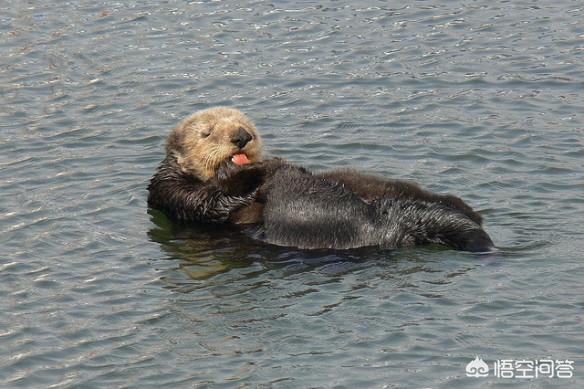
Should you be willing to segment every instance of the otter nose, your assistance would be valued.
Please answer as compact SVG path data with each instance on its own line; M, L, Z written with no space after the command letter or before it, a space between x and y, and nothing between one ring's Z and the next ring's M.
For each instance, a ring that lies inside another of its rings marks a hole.
M231 141L234 144L241 148L245 147L246 144L251 140L252 140L252 136L244 129L243 128L239 128L235 135L232 136Z

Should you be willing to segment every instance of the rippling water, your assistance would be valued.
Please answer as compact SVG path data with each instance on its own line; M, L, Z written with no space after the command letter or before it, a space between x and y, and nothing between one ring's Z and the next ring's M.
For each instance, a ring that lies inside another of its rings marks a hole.
M452 387L516 385L582 387L584 383L583 217L584 213L584 7L580 1L417 1L393 6L381 1L263 2L103 2L8 1L0 4L0 192L0 386L5 387L358 387ZM216 105L236 106L248 114L262 131L268 151L317 170L348 166L392 177L416 180L432 190L456 193L480 210L501 254L489 257L429 248L396 251L300 252L263 245L231 232L176 228L157 212L147 213L145 186L163 154L164 137L176 122L192 111ZM525 379L466 378L465 367L477 354L490 364L499 359L554 359L575 361L574 377Z

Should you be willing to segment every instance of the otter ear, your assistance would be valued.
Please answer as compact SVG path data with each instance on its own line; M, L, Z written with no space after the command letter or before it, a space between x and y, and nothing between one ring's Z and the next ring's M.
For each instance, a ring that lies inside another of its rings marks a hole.
M183 153L184 149L185 125L185 123L180 123L172 130L167 139L166 148L167 155Z
M166 148L167 155L170 155L176 152L180 149L180 140L176 130L173 130L167 139Z

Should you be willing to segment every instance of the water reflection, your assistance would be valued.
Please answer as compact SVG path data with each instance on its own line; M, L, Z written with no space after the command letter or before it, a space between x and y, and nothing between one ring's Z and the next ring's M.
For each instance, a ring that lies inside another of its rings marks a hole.
M392 261L393 252L373 247L339 251L335 250L302 250L266 244L247 235L253 235L253 231L243 232L234 227L224 226L217 227L209 226L187 226L174 224L159 211L149 210L153 225L148 234L150 239L158 243L168 259L179 261L179 267L191 280L204 280L216 275L228 272L233 269L247 267L254 263L261 265L263 271L276 268L287 268L288 273L306 271L317 268L326 273L333 274L341 274L352 269L361 268L368 262L379 260Z
M152 226L148 233L150 239L159 244L167 259L177 264L165 273L164 280L169 288L184 292L189 292L196 289L208 287L210 282L220 284L244 282L254 279L265 279L264 273L271 272L270 277L286 279L302 273L314 272L326 277L319 282L326 282L348 273L370 268L377 269L376 276L382 279L400 279L408 284L405 280L413 276L417 279L421 277L427 283L445 284L451 282L452 278L465 273L472 268L494 262L498 262L501 255L489 256L456 252L440 246L428 246L421 248L390 251L372 247L349 250L302 250L271 245L253 239L235 227L189 226L174 224L157 210L149 210ZM445 266L444 262L451 262L452 267ZM220 279L213 278L221 275Z
M193 280L203 280L218 274L223 273L235 268L248 266L250 262L249 255L249 238L232 228L215 228L211 226L200 227L174 224L161 212L154 210L149 210L153 224L152 228L148 231L148 235L151 240L159 243L162 250L166 255L167 259L178 260L180 270Z

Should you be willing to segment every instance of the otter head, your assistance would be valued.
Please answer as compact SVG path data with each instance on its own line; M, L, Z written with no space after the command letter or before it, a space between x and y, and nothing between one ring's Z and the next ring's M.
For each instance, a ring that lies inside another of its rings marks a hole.
M242 113L236 109L221 107L216 107L197 112L183 120L170 134L166 148L167 155L174 157L183 172L192 174L205 181L213 177L217 169L223 162L230 161L235 154L245 154L251 163L260 161L262 144L261 139L253 123Z

